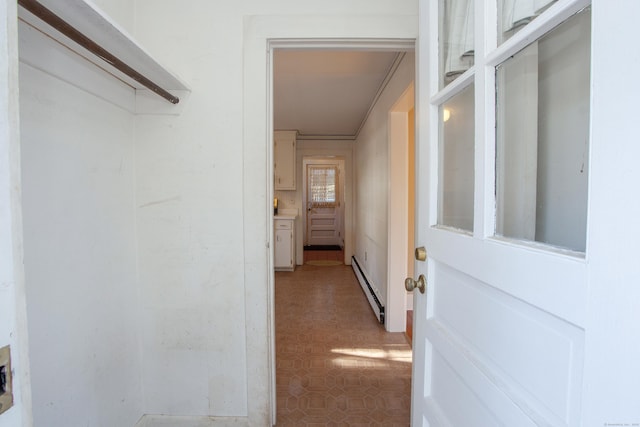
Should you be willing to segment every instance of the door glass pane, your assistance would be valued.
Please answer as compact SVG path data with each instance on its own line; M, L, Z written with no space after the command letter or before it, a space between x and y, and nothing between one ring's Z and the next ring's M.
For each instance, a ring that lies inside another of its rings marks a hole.
M439 48L440 56L440 88L446 86L474 64L474 17L473 0L441 0L440 5L440 44Z
M311 207L335 207L337 202L337 196L336 192L337 186L337 168L334 166L317 166L307 165L308 196Z
M496 71L497 95L496 197L497 201L496 234L507 237L535 241L584 252L586 237L590 95L590 8L573 17L499 66Z
M557 0L498 0L498 42L501 43L505 41L542 13L546 9L553 4Z
M474 200L474 85L472 84L456 95L440 107L441 127L439 149L439 207L438 224L469 231L473 231Z

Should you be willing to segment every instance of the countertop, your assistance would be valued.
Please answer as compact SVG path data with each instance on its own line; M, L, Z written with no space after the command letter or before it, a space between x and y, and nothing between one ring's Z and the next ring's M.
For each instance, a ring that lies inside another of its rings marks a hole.
M275 220L279 219L288 220L294 220L298 217L298 213L297 209L280 209L277 215L273 215Z

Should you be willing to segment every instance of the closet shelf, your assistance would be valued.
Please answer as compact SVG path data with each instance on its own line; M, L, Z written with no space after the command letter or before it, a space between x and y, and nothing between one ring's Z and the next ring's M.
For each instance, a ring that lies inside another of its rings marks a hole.
M19 19L28 25L38 30L115 77L136 90L136 97L142 92L154 92L173 104L178 104L180 97L189 93L189 88L184 82L157 61L124 30L109 17L87 0L17 0L21 6L18 13ZM50 11L72 28L56 29L27 9ZM80 43L73 40L75 32L81 33Z

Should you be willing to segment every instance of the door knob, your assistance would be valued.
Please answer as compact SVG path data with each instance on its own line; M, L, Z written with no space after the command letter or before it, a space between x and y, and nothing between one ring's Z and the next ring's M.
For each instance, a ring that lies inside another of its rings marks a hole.
M406 278L405 283L405 289L410 292L417 288L418 288L420 292L424 294L426 289L426 280L425 275L421 274L418 279L417 281L410 277Z
M426 261L427 257L427 252L424 246L422 246L415 249L415 251L414 256L415 254L415 259L419 261Z

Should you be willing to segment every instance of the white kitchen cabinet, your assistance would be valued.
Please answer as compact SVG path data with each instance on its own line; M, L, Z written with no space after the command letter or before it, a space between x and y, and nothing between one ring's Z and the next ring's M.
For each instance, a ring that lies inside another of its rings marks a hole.
M296 190L296 143L297 131L276 131L274 134L274 186L275 190Z
M293 271L295 268L295 260L296 256L295 249L295 216L277 216L274 220L275 247L274 248L274 266L276 270L284 270Z

